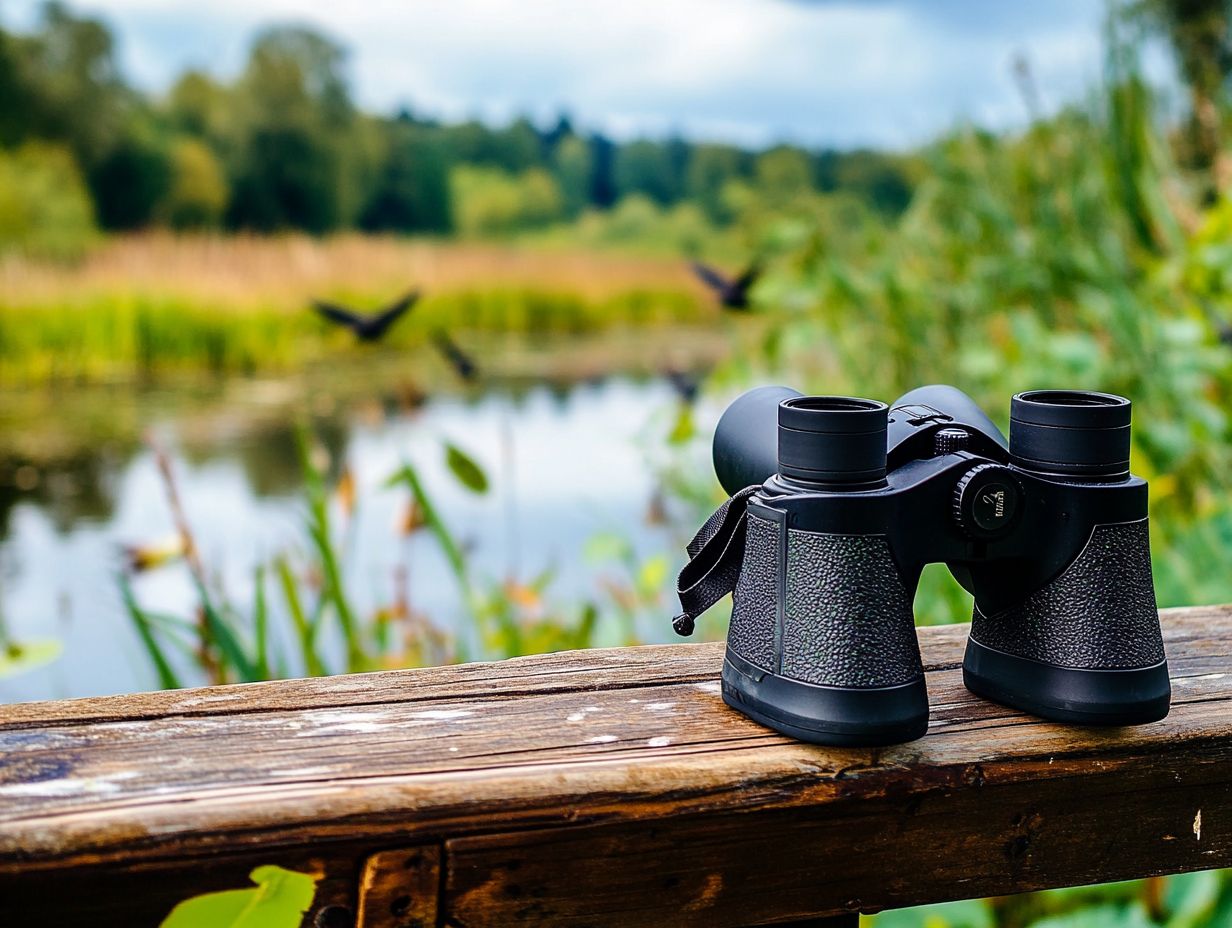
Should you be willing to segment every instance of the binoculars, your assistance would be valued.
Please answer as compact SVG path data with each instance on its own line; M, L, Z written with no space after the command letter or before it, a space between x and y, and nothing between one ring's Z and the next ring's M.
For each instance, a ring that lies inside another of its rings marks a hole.
M973 693L1047 719L1090 725L1130 725L1162 719L1169 710L1170 686L1152 579L1149 549L1147 483L1129 472L1131 402L1122 397L1094 392L1049 390L1020 393L1012 398L1009 442L971 398L952 386L934 385L910 391L893 404L842 396L804 396L786 387L759 387L737 398L722 415L712 445L716 474L730 497L692 540L677 587L683 610L673 623L680 634L691 634L695 618L729 591L734 597L721 683L724 701L760 723L804 741L834 745L888 745L918 738L928 729L928 701L911 606L923 566L942 561L975 601L963 668L964 683Z

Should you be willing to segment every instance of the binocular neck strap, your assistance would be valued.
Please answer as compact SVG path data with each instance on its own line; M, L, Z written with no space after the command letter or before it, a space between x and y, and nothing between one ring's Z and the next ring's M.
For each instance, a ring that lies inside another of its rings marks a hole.
M737 492L712 514L688 545L687 550L690 559L678 575L677 592L683 611L673 619L673 629L684 637L692 634L696 618L724 596L734 590L740 573L745 543L747 499L761 487L751 486Z

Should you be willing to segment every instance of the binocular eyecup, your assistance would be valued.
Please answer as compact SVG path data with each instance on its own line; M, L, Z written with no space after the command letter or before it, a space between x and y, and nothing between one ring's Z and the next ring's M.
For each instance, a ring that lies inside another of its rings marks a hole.
M1011 461L1021 469L1044 475L1099 480L1124 479L1129 473L1131 402L1117 395L1085 391L1039 390L1016 394L1011 401L1009 445Z
M777 472L792 482L827 489L864 489L883 485L887 469L888 405L874 400L842 396L806 396L787 387L769 386L752 390L737 398L725 411L716 428L713 449L714 469L724 489L733 494L743 487L760 484Z
M888 405L878 401L846 396L802 396L784 400L778 407L777 461L779 473L788 480L813 486L837 489L861 489L884 485L887 467L887 437Z

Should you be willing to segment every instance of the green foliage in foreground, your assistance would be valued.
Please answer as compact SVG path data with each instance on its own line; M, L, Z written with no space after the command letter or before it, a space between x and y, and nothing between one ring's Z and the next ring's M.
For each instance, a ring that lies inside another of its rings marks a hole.
M1232 919L1232 871L1208 871L1097 886L1076 887L986 900L972 900L891 911L862 919L862 928L1198 928L1228 925Z
M331 483L319 458L326 454L305 430L299 442L304 508L303 533L296 544L255 568L252 599L241 603L215 582L202 560L182 508L169 460L158 456L178 540L169 546L130 550L130 570L117 578L123 603L149 664L162 688L418 666L592 647L601 644L636 644L638 618L651 609L659 613L669 566L665 557L638 558L624 538L598 535L587 548L586 559L604 571L604 583L591 600L564 604L553 596L551 571L529 578L484 576L476 570L470 550L456 535L415 465L407 461L388 479L386 488L404 491L404 510L396 539L404 553L390 601L368 614L360 610L347 588L346 541L349 520L358 504L353 479L346 469ZM430 616L412 605L411 572L411 538L425 537L446 564L459 607L447 616ZM139 602L132 575L174 563L187 569L196 593L196 605L189 616L167 614ZM491 485L485 469L458 446L446 442L442 450L451 477L471 493L485 494Z
M318 878L312 875L287 870L267 864L253 870L250 877L256 887L211 893L191 898L178 904L161 924L159 928L298 928L315 895L315 886Z

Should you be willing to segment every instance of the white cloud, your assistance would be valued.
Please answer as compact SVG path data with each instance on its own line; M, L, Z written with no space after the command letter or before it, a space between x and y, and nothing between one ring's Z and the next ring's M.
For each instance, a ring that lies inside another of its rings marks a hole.
M303 0L212 0L207 5L176 0L79 0L78 8L104 16L119 31L124 69L142 86L159 88L185 65L203 66L227 76L240 68L253 31L271 22L296 21L324 29L351 49L353 86L362 104L387 111L406 102L419 111L453 118L474 114L499 119L524 111L542 117L566 108L587 123L620 132L673 130L759 142L783 137L825 144L911 144L963 117L1000 127L1021 120L1024 110L1009 75L1009 61L1019 50L1029 55L1045 98L1055 104L1074 96L1098 75L1100 0L1039 3L1034 15L968 0L805 3L782 0L372 0L330 4Z

